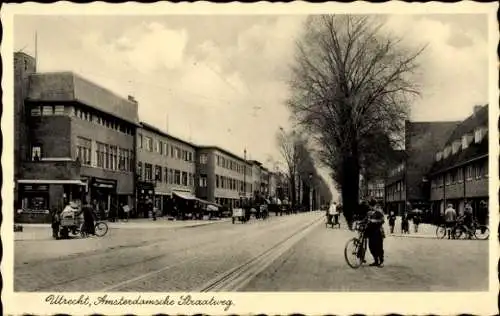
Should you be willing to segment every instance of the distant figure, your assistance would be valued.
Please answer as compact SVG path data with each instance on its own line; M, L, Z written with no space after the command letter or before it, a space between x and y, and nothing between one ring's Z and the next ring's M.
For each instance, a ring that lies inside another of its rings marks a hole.
M408 234L410 233L409 226L409 217L407 212L405 211L402 216L401 228L401 232L404 234Z
M414 211L413 209L413 221L415 233L418 233L418 228L421 221L421 216L420 212L421 212L417 207Z
M338 225L339 212L338 211L336 202L333 202L330 206L329 210L328 211L328 223L331 224ZM334 221L332 222L332 217Z
M91 205L86 201L85 200L84 206L83 204L81 211L78 213L83 214L83 224L81 230L85 235L95 235L95 217L94 211Z
M395 213L391 211L388 217L388 221L390 229L390 233L393 234L394 234L394 230L395 226L396 217Z
M451 231L456 222L457 216L457 214L452 204L448 204L447 208L445 211L444 216L445 222L447 229L448 239L451 239Z

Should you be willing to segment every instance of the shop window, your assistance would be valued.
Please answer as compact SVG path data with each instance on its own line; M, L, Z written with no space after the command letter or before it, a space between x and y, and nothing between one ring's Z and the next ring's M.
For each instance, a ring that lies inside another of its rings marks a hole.
M41 145L33 145L31 149L31 153L32 161L40 161L40 160L42 157L42 149Z

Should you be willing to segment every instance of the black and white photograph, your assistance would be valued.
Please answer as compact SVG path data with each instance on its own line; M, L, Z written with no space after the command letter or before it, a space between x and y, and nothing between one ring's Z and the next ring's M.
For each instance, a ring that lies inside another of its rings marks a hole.
M268 3L247 12L253 5L229 6L227 10L190 4L185 7L117 5L38 5L38 11L26 5L8 5L1 11L5 39L2 45L3 79L2 242L8 254L4 256L2 274L17 312L40 312L21 303L33 295L39 308L71 314L91 314L104 307L110 313L133 313L182 311L187 314L235 314L263 312L338 314L370 311L370 303L396 304L372 311L442 313L447 310L492 314L496 310L498 242L498 74L496 52L498 40L495 5L469 3L432 6L402 4L391 12L389 4L358 6L320 10ZM472 298L444 303L442 293ZM305 303L314 292L323 297L321 305ZM270 298L281 293L295 295L272 302Z

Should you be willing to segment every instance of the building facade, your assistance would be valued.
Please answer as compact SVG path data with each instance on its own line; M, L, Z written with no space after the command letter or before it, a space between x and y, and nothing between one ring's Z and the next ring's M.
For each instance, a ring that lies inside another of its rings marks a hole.
M197 149L196 174L198 185L197 192L197 196L202 199L222 205L234 207L239 205L240 197L245 198L250 198L254 189L253 178L253 165L244 159L221 148L213 146L202 146Z
M97 203L99 211L117 211L120 204L134 206L135 131L138 123L138 103L131 97L123 98L73 73L67 72L33 73L28 76L28 87L21 93L16 95L16 106L24 107L24 141L18 139L18 147L19 163L16 178L19 207L25 211L60 208L71 199L86 199ZM14 66L24 68L24 64L30 60L22 55L17 55L18 62ZM16 76L27 77L20 70L16 69Z
M172 194L178 193L179 194L194 196L196 194L195 171L196 149L195 145L172 136L149 124L141 122L141 126L137 131L137 167L136 172L137 180L137 193L138 201L144 202L144 200L151 199L158 210L163 211L167 211Z
M428 195L430 184L427 177L434 160L434 153L442 147L450 136L453 131L460 122L419 122L405 121L405 150L403 156L399 161L394 168L391 169L385 183L385 197L387 211L391 211L401 214L405 209L408 202L412 205L428 204Z
M443 147L435 152L435 159L429 176L430 184L430 198L433 213L437 216L442 215L448 204L452 204L459 214L463 214L466 203L470 203L477 218L487 222L487 215L480 205L480 201L488 202L488 110L487 106L476 106L473 113L456 128Z

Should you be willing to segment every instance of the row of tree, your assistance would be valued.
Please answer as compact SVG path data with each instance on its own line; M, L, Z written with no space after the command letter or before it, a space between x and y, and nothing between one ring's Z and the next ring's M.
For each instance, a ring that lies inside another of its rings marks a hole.
M401 147L404 137L404 121L409 117L409 107L413 97L419 95L418 74L419 66L417 60L424 48L407 48L401 39L390 34L384 27L384 17L355 15L315 15L308 18L304 25L303 33L297 42L295 62L291 68L292 74L290 85L292 95L288 103L295 119L314 141L320 161L332 170L332 177L341 192L346 220L351 221L353 212L358 206L360 173L367 180L384 174L387 170L387 166L393 163L395 148ZM297 142L287 143L282 139L283 153L287 161L290 175L299 173L302 135L290 138L298 138Z
M318 174L313 157L313 152L310 148L309 143L304 133L300 133L295 130L288 132L281 128L277 134L277 141L281 155L285 162L285 171L283 174L288 182L290 190L290 201L293 207L303 204L302 206L309 206L310 200L310 193L312 189L317 202L324 203L331 201L332 194L324 179Z

